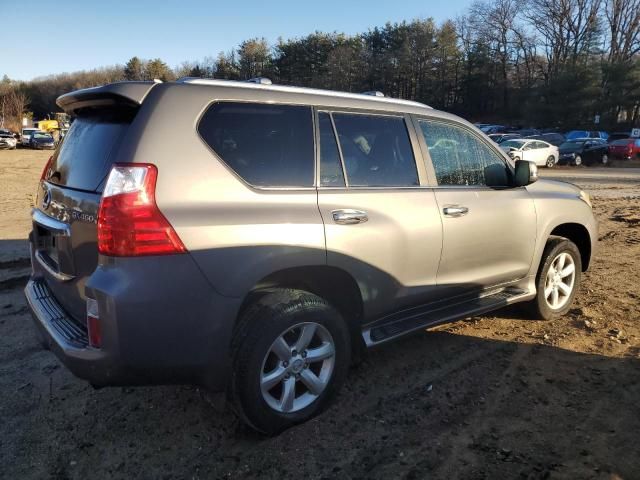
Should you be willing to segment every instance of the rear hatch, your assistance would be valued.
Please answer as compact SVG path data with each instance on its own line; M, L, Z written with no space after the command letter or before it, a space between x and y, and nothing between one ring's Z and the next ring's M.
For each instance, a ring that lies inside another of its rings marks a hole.
M101 95L92 89L72 93L58 100L58 104L74 115L74 120L63 142L53 155L40 183L33 212L33 227L31 239L35 262L51 292L70 316L79 323L84 323L86 304L84 288L87 279L96 268L98 260L97 237L97 219L102 190L111 166L118 158L118 152L128 132L142 99L138 102L112 95ZM83 92L91 92L89 99Z

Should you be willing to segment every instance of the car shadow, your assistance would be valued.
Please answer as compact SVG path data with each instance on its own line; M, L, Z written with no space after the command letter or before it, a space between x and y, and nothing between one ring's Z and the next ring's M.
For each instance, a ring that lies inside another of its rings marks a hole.
M318 417L270 439L253 432L235 417L221 400L196 387L180 386L93 389L70 375L50 353L34 349L18 361L3 356L1 390L9 393L2 402L2 457L7 478L94 478L142 476L147 478L170 477L217 478L392 478L619 478L637 478L640 474L640 462L635 452L640 424L640 363L637 357L617 358L575 352L545 345L499 341L438 331L427 331L372 349L362 362L351 369L341 393L331 407ZM1 331L12 325L27 331L22 340L29 343L26 313L16 320L7 319Z

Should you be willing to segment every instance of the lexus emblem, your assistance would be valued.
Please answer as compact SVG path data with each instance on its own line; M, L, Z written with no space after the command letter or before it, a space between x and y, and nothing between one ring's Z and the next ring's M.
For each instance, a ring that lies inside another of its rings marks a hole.
M50 190L46 190L42 201L42 209L45 210L50 206L51 202L51 194Z

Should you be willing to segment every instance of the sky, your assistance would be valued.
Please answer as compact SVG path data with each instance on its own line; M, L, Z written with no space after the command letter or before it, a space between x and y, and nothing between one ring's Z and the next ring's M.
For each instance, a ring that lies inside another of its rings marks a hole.
M159 57L174 68L184 61L202 60L205 56L215 56L221 51L229 51L245 39L264 36L272 45L279 38L300 37L317 30L355 34L386 23L431 17L440 22L463 13L472 0L368 0L274 1L234 0L128 0L61 0L57 1L31 0L23 5L15 0L0 0L0 46L0 78L6 74L12 79L27 80L44 75L90 69L98 67L126 63L133 55L146 59Z

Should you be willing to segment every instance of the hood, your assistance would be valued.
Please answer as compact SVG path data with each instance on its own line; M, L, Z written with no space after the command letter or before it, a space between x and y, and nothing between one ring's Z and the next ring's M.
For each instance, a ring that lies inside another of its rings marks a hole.
M521 148L522 147L504 146L500 145L500 148L506 152L513 151L519 151Z
M569 196L578 196L582 190L581 188L573 184L567 182L547 179L539 179L539 180L531 184L526 187L528 191L539 193L547 193L556 195L561 194L565 194Z

